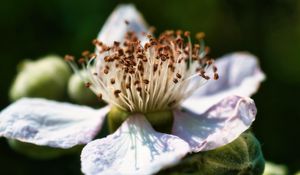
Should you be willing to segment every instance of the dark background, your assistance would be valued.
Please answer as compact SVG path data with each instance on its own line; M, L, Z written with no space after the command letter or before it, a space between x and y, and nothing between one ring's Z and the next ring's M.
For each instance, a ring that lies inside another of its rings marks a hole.
M288 165L292 172L300 168L300 112L299 108L300 90L300 1L294 0L250 0L246 1L234 0L197 0L171 1L153 0L149 1L143 0L135 0L136 5L143 14L148 23L155 26L160 31L168 29L178 29L189 30L193 33L204 31L207 36L206 41L212 49L211 56L216 57L235 51L249 51L256 55L260 58L261 66L268 78L262 85L259 91L254 97L258 110L257 119L254 124L253 129L261 144L266 159L274 162ZM0 8L0 54L1 58L0 67L0 110L9 104L8 95L8 90L16 73L16 66L23 58L30 58L34 59L47 54L52 53L63 55L70 53L77 55L86 49L92 49L91 40L95 38L106 18L117 4L126 1L106 0L16 0L0 1ZM79 155L68 156L50 161L33 161L10 150L4 139L0 139L0 174L79 174Z

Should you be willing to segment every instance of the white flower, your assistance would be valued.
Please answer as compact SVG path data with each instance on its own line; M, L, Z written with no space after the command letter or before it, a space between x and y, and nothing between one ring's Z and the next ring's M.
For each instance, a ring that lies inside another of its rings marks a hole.
M82 172L89 175L100 174L153 174L164 168L176 164L188 153L214 149L229 143L235 139L244 131L249 128L256 116L256 108L253 100L247 97L253 94L257 89L264 76L254 56L246 53L234 53L219 59L214 63L206 58L206 48L202 45L192 47L188 33L183 34L187 37L188 43L177 33L167 32L158 39L153 38L152 36L144 37L143 32L148 32L141 16L132 5L121 5L115 10L106 23L95 42L97 57L89 60L86 70L90 76L86 80L92 91L107 102L108 106L98 110L87 107L57 102L41 99L22 99L12 104L0 113L0 136L35 144L61 148L70 148L76 145L89 143L84 147L81 156ZM113 105L132 113L115 132L104 138L92 141L100 129L106 115ZM144 115L145 113L172 110L174 122L171 134L162 133L155 131ZM130 24L124 24L125 19ZM218 66L219 78L216 70ZM132 30L136 33L127 33ZM210 80L218 78L218 81Z

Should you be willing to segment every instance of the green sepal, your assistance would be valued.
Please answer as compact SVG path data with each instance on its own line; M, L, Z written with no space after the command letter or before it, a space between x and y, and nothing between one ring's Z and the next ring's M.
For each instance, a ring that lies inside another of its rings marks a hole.
M42 159L40 160L47 159L51 159L59 157L63 155L80 153L83 147L83 145L78 145L68 149L54 148L46 146L39 146L34 144L22 142L17 140L11 139L7 139L9 145L11 149L12 149L18 153L26 156L30 158L37 159Z
M160 132L167 133L171 133L171 131L173 123L173 116L172 111L169 111L165 110L167 111L162 111L145 113L143 114L147 119L155 130ZM134 114L129 112L119 109L121 108L116 107L112 107L109 113L108 114L108 124L110 133L112 133L119 128L124 121L131 115Z
M162 171L157 174L163 175L167 174L168 175L261 175L264 170L265 161L261 149L260 144L253 134L249 132L245 132L238 138L234 141L222 147L209 151L191 154L187 156L177 165L171 168Z

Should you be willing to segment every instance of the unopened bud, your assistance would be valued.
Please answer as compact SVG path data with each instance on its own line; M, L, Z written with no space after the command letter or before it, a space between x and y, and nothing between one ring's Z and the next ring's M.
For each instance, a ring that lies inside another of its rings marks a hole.
M249 132L245 132L238 138L234 141L222 147L210 151L195 153L187 156L177 165L171 168L162 171L157 174L166 174L170 175L185 174L210 175L227 175L231 174L248 175L259 175L263 173L265 164L261 149L260 144L253 134Z
M68 80L71 74L71 72L68 66L61 57L52 55L40 59L36 61L24 61L20 66L18 74L15 79L11 87L9 96L10 96L11 101L15 101L23 97L40 97L57 100L62 99L65 95Z

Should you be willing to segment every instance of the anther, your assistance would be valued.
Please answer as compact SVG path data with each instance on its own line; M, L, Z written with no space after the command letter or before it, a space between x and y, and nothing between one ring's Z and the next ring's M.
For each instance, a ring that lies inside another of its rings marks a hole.
M176 77L180 79L182 78L182 75L178 73L176 73Z
M142 88L139 86L135 89L140 92L142 91Z
M114 45L115 47L119 47L120 43L121 42L114 41Z
M64 60L69 62L70 60L70 62L73 61L74 61L74 56L69 55L65 55L64 59L66 59Z
M89 57L90 52L87 50L84 51L80 54L84 57Z
M97 96L98 100L101 101L102 99L102 94L100 92Z
M213 72L217 72L217 67L215 66L213 66Z
M176 85L178 83L178 79L174 78L173 81Z
M156 72L158 68L158 64L157 63L153 65L153 71Z
M108 74L109 72L109 70L108 69L104 69L104 74Z
M169 107L173 106L176 102L176 100L171 101L168 105Z
M214 80L218 80L219 78L219 77L218 73L214 73Z
M86 63L86 62L84 58L80 58L78 61L79 64L82 64Z
M114 93L115 97L118 98L120 93L121 93L121 90L115 90Z
M112 83L110 84L115 84L115 79L113 78L111 78L110 82Z
M127 20L124 21L126 25L129 25L131 23Z
M184 34L185 37L189 37L190 36L190 32L189 31L185 31Z
M88 88L92 85L90 82L86 82L88 83L85 83L85 87Z

